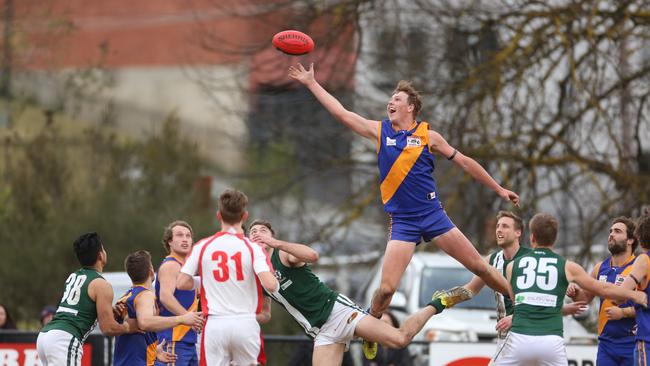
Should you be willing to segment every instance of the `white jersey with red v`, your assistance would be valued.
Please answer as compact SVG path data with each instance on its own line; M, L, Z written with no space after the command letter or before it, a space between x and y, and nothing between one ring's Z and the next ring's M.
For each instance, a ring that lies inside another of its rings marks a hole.
M201 276L201 285L200 292L203 313L208 315L225 316L248 315L257 313L261 311L263 299L262 287L256 274L272 270L272 266L266 253L259 244L254 243L242 235L228 232L219 232L214 235L200 240L193 248L181 271L191 276Z

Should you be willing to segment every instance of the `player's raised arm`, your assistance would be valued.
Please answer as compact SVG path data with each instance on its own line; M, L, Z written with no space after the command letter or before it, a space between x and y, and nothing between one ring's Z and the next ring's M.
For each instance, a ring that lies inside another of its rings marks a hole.
M504 188L497 183L484 168L473 159L463 154L449 145L449 143L437 132L429 130L429 145L433 151L435 151L458 165L476 180L496 192L499 196L505 200L511 201L517 206L519 206L519 197L516 193Z
M333 96L328 92L315 80L313 62L309 69L305 69L303 65L299 63L295 66L289 66L289 76L297 80L307 87L324 107L338 120L353 131L358 134L374 141L377 139L379 121L369 120L359 115L344 108L342 104Z
M284 264L290 267L298 267L303 265L306 263L315 263L319 258L318 252L303 244L293 243L280 240L268 235L258 235L252 238L258 242L269 246L280 251L281 260L286 261Z

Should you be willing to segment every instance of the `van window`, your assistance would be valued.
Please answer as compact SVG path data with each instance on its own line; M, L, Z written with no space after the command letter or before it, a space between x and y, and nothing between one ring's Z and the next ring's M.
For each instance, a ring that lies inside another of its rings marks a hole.
M448 289L455 286L462 286L471 280L473 274L465 268L453 268L425 267L422 272L422 276L419 299L419 307L423 307L430 301L434 291ZM480 292L469 301L458 304L453 308L478 309L485 309L496 310L496 304L493 291L489 287L485 286Z

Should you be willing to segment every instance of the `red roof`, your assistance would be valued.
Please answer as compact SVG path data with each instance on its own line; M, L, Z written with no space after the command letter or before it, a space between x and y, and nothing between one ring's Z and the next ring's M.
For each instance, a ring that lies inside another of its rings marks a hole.
M290 57L272 49L271 38L277 32L288 28L286 19L296 19L293 8L287 7L281 11L255 17L236 17L232 15L233 2L222 0L161 0L149 1L127 0L93 1L83 0L14 0L16 32L14 38L16 67L26 69L48 69L81 68L99 64L106 68L221 64L236 63L252 60L251 85L285 82L287 66L299 59L305 62L317 61L318 78L330 80L328 84L349 85L356 58L354 24L339 24L340 34L332 41L332 23L336 27L336 18L325 16L302 29L312 36L316 44L315 52L301 58ZM251 11L250 5L239 11ZM270 1L257 0L266 5Z

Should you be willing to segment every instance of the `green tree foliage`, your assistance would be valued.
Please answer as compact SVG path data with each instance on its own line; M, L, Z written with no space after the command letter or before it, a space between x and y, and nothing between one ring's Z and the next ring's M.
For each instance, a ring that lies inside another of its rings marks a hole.
M35 318L41 305L58 303L66 275L79 266L71 248L73 240L83 232L96 231L102 236L109 256L107 271L123 271L123 258L129 253L139 249L149 250L156 262L165 255L160 239L164 225L175 219L187 220L194 225L197 238L214 230L212 204L197 201L194 186L206 164L199 156L195 145L182 138L179 129L179 120L173 115L164 120L161 131L144 140L131 141L101 128L92 126L68 133L53 123L45 125L30 136L9 130L6 134L4 152L1 156L2 178L0 188L0 245L2 255L0 297L20 319Z

